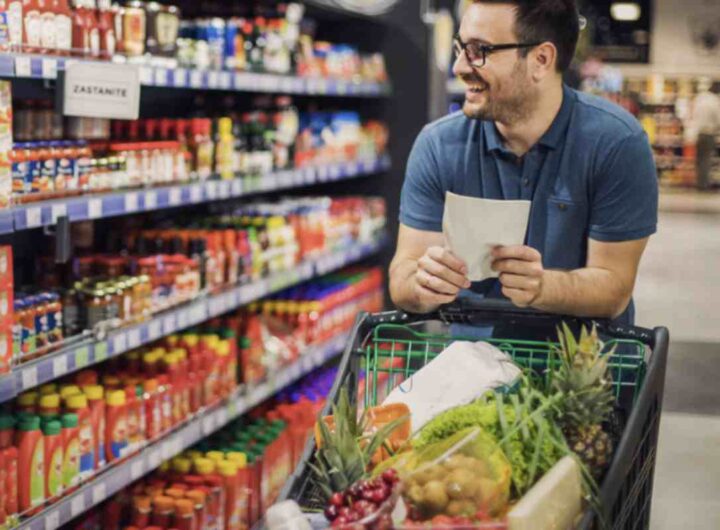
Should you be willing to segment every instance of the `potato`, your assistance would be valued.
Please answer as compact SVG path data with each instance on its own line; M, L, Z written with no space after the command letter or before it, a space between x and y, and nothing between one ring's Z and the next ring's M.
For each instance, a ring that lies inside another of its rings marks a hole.
M417 484L413 484L409 486L406 495L409 501L414 504L417 505L421 504L424 496L423 487Z
M459 453L456 453L447 458L443 463L446 468L451 470L465 468L468 463L468 457Z
M424 485L431 481L436 480L441 480L445 473L445 471L439 466L429 466L413 474L412 477L419 485Z
M476 512L476 508L475 504L471 501L465 500L453 500L448 503L445 513L450 516L473 516Z
M475 497L477 489L476 479L472 472L466 469L456 469L450 473L446 479L446 492L451 499L471 499Z
M442 512L448 504L448 496L445 490L445 484L438 480L433 480L424 485L423 492L423 501L422 503L424 507L433 512Z

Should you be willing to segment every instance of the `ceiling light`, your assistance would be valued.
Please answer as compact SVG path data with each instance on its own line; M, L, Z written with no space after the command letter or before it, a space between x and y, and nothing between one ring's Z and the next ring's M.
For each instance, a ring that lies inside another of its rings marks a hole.
M616 2L612 4L610 9L612 18L617 21L630 22L639 20L641 16L641 8L639 4L631 2Z

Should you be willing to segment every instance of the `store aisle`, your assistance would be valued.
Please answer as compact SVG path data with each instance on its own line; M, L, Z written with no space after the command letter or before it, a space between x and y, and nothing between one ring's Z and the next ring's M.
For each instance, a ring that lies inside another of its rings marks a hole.
M720 202L710 196L663 197L659 231L652 240L642 263L636 290L639 325L665 325L669 327L672 341L669 356L658 453L651 530L667 530L681 528L720 528L720 501L716 498L720 487L720 395L715 384L720 377L720 329L717 325L717 300L720 295L720 219Z

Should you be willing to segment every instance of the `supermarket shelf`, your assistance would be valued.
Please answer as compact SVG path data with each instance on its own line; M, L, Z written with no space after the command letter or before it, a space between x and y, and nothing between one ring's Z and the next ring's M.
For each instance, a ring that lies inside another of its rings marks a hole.
M142 189L131 189L105 194L99 194L44 201L11 207L0 212L0 234L56 224L58 217L66 217L72 222L126 215L235 198L308 186L320 183L340 181L387 170L392 165L388 155L376 158L362 159L351 162L314 166L296 170L276 171L257 179L259 185L252 186L252 181L240 178L229 180L215 180L171 186Z
M347 97L359 96L366 97L380 97L389 95L392 91L389 84L366 82L354 82L325 78L306 78L288 75L210 70L140 66L140 85L152 87L249 92L284 93L290 94ZM9 78L26 78L44 80L55 80L58 76L58 72L64 70L67 64L74 62L98 62L79 59L73 59L38 55L2 53L0 57L0 77ZM105 62L101 64L113 64Z
M349 335L344 333L319 346L310 347L294 364L275 372L273 377L266 382L235 394L223 404L200 412L178 429L154 443L149 444L139 453L100 474L71 495L52 505L33 517L22 522L18 528L32 530L45 530L57 528L94 506L100 503L159 466L161 462L175 456L281 390L342 352Z
M368 243L357 243L339 251L329 253L319 258L302 263L292 270L274 274L259 281L225 290L221 293L200 297L194 301L158 314L146 322L110 332L104 338L97 340L93 337L78 341L70 347L47 355L35 361L15 367L12 372L0 379L0 402L6 401L29 389L121 354L163 337L201 323L286 288L338 269L375 254L384 245L385 236Z

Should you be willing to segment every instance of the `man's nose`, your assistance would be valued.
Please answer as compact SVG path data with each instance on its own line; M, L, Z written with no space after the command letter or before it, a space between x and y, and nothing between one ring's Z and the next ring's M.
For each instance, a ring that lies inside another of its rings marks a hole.
M469 62L465 53L461 51L457 56L454 62L453 67L453 72L456 77L461 77L465 75L472 75L473 69Z

